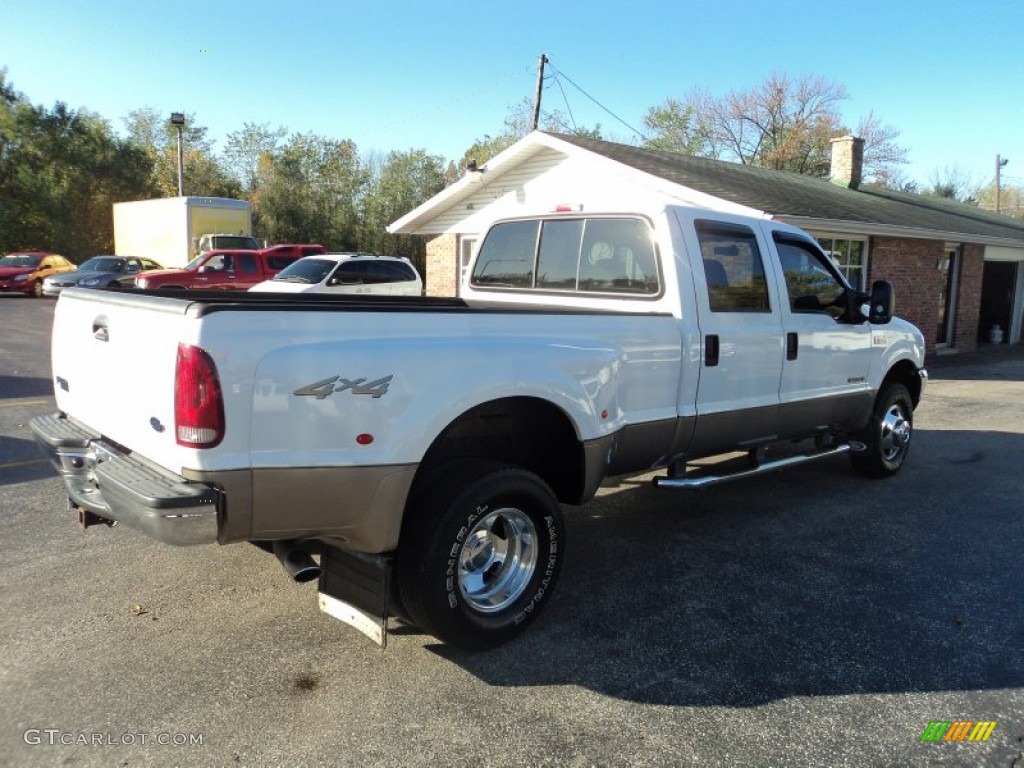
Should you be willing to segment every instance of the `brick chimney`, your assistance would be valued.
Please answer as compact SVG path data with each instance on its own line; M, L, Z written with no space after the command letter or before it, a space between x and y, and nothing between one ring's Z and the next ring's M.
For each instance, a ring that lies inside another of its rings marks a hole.
M830 139L831 147L830 180L837 185L857 190L862 180L864 140L847 134L847 136Z

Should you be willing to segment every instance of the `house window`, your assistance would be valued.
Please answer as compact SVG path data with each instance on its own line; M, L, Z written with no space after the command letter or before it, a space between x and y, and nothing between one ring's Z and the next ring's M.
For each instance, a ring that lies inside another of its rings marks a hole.
M817 238L818 243L833 260L836 265L846 278L851 287L860 290L866 290L867 268L867 247L866 240L858 239L847 239L827 236Z
M477 242L477 237L467 237L463 236L460 240L460 252L458 281L459 291L461 291L461 287L464 283L467 271L472 259L473 251Z

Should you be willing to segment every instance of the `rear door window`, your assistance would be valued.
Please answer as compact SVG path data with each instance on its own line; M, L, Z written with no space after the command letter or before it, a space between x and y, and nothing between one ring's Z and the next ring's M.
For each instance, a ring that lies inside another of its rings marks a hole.
M747 227L721 222L702 220L695 223L700 244L710 310L714 312L770 312L771 308L763 262L754 232Z

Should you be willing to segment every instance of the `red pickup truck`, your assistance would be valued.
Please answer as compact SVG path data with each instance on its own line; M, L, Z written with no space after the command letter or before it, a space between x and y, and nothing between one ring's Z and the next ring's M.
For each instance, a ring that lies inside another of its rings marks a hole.
M327 252L323 245L279 245L260 250L223 249L212 250L201 254L183 269L152 271L141 274L135 279L135 286L144 289L187 289L244 290L271 278L282 269L303 256Z

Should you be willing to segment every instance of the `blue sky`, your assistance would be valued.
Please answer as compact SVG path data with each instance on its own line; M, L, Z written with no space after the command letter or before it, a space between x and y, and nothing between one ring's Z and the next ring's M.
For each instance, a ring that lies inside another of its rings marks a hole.
M909 149L908 177L926 184L936 171L957 165L978 184L992 181L996 153L1010 159L1003 176L1007 183L1024 183L1024 5L1010 0L895 0L846 3L742 0L694 0L621 2L445 0L300 2L217 0L160 3L119 0L0 0L0 68L6 67L8 80L34 102L51 106L56 99L100 113L121 131L125 113L140 106L194 113L222 150L226 134L249 122L355 141L361 152L422 148L456 161L475 139L500 132L508 107L533 94L538 53L546 52L553 65L629 124L640 129L646 109L701 86L716 94L752 87L772 73L821 75L845 85L850 95L842 110L851 127L870 111L902 131L898 142ZM629 142L632 132L564 82L568 104L552 82L544 93L544 108L571 112L581 126L600 122L605 137Z

